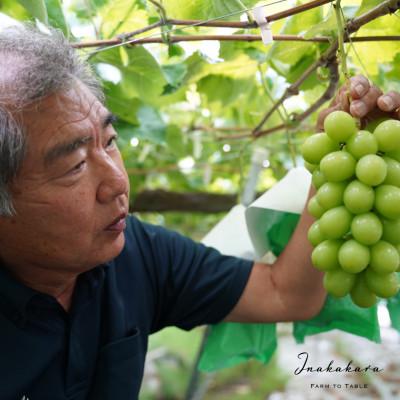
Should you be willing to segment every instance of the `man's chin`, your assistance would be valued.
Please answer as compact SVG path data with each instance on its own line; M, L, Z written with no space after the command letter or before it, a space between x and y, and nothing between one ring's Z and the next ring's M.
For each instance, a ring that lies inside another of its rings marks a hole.
M121 253L125 245L125 233L121 232L110 245L110 255L107 261L110 261L119 256Z
M112 260L118 256L122 251L124 247L125 243L125 236L124 232L121 232L112 242L106 243L102 246L102 255L104 254L104 258L97 263L100 264L108 262Z

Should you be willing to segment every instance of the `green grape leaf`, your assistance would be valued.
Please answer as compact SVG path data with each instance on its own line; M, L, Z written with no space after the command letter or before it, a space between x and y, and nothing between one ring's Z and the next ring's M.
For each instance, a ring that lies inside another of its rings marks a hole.
M162 71L166 80L168 84L175 88L179 87L182 83L184 78L187 73L187 65L183 63L179 63L177 64L171 64L162 66Z
M101 34L106 38L115 36L115 35L131 31L142 28L148 25L148 15L146 10L139 8L137 2L130 0L113 0L99 9L98 16L102 19L101 28Z
M276 42L272 47L269 53L268 57L273 63L277 62L290 65L294 65L307 54L315 54L315 45L305 42L297 42L288 44L283 42ZM320 23L323 19L322 8L320 7L294 16L287 20L281 33L288 34L306 34L306 27L312 27Z
M48 25L48 15L45 0L18 0L20 4L22 4L25 8L31 15L34 19L35 18L46 25Z
M181 158L186 155L186 146L184 141L184 137L181 129L178 125L172 124L174 125L168 125L166 132L166 143L169 149L176 157Z
M167 14L170 18L195 19L206 19L218 17L242 10L252 6L257 3L257 0L216 0L212 1L194 0L183 2L180 0L165 0L163 4L166 8ZM239 13L232 17L232 19L239 20Z
M167 83L159 65L151 53L141 46L127 49L128 60L125 59L124 62L128 61L128 65L123 65L118 48L111 49L97 54L95 58L96 61L110 64L120 69L122 76L121 86L126 98L137 97L146 102L150 102L157 97L161 95L165 84Z
M119 117L119 119L123 120L129 123L134 125L138 125L140 123L136 117L137 111L142 104L139 99L135 98L127 98L120 85L116 85L111 82L103 82L103 86L106 99L106 104L109 110Z
M27 10L23 5L19 3L14 0L4 0L0 1L0 11L8 16L17 20L25 20L29 19L30 15Z
M248 87L248 81L244 80L234 79L221 75L208 75L200 80L197 84L198 91L206 95L209 102L219 102L226 106L233 102L241 95L245 92Z
M61 29L66 37L70 37L70 32L61 4L61 0L45 0L45 2L48 14L48 19L49 23L52 27Z
M137 114L137 118L139 122L139 127L134 128L132 131L132 135L141 138L143 138L158 144L162 144L165 143L167 130L167 127L160 114L156 109L148 105L144 105L138 108Z
M363 0L356 14L357 16L363 14L373 8L381 4L382 2L382 0Z

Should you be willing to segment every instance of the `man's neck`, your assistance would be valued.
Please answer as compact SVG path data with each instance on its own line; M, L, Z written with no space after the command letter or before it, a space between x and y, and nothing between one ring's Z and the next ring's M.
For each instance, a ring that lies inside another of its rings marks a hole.
M41 270L41 269L32 267L28 268L23 268L13 267L10 271L15 278L22 283L27 286L42 293L48 294L56 299L67 313L70 309L77 278L77 274L73 275L59 271L55 272L48 269Z

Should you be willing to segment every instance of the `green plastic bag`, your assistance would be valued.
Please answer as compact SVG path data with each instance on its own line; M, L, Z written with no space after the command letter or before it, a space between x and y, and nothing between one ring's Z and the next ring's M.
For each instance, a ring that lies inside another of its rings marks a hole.
M323 308L317 316L307 321L295 322L293 328L293 334L297 343L303 343L306 336L312 335L332 330L337 329L353 334L364 337L375 342L380 342L380 330L377 317L377 305L370 308L361 308L355 305L349 296L339 299L334 298L328 295Z
M211 372L217 370L234 366L251 358L255 358L264 363L268 363L275 351L277 346L276 324L262 324L221 323L211 327L211 331L207 339L206 346L199 363L199 370L206 372Z
M390 317L392 326L395 329L400 332L400 291L396 296L391 298L387 300L387 308L389 312Z

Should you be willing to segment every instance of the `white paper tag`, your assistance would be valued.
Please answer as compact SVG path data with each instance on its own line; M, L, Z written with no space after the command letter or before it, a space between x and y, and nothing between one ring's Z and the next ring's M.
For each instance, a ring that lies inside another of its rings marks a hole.
M261 31L262 40L265 45L271 44L273 41L273 37L271 28L269 23L268 22L264 7L256 7L253 11L253 15Z

